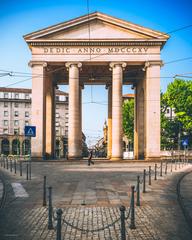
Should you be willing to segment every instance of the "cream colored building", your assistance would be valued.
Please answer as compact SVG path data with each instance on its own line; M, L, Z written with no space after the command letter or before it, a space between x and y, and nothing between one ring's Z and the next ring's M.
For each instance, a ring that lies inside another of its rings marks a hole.
M21 153L27 153L29 149L29 138L24 137L24 127L31 124L31 89L17 88L0 88L0 143L0 153L4 153L6 148L6 153L14 154ZM67 142L68 130L68 94L62 91L56 90L56 96L55 103L56 101L55 112L56 110L55 119L55 123L56 143L55 148L57 151L60 145L60 155L63 156L64 148L68 148L62 145L64 141L66 146Z
M134 86L135 92L135 126L134 149L135 159L158 159L160 156L160 69L162 65L161 54L161 50L169 37L167 34L137 25L99 12L95 12L25 35L24 38L30 49L32 56L29 64L32 70L33 81L32 88L32 124L37 127L37 137L32 139L32 151L33 157L40 158L45 154L53 155L54 149L54 95L55 84L69 84L69 90L69 159L79 159L82 155L82 139L81 135L82 124L81 97L83 86L89 84L98 84L106 86L108 90L108 155L110 159L115 160L122 159L123 154L122 135L122 88L124 84L130 84Z

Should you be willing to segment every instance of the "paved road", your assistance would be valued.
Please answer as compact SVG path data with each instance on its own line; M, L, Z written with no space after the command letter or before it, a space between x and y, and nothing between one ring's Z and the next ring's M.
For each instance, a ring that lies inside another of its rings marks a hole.
M42 206L42 196L43 176L46 175L48 184L53 187L53 203L54 207L62 207L63 211L63 219L74 226L85 229L97 229L112 223L119 218L119 205L125 205L127 214L130 201L130 186L136 183L136 177L139 173L142 179L143 168L147 169L150 164L154 170L154 163L119 163L110 164L104 163L97 163L91 167L81 164L75 164L71 165L63 163L32 163L32 181L25 180L25 173L21 177L1 168L1 178L4 179L6 187L6 201L3 207L0 211L0 239L28 240L51 239L55 239L55 230L47 230L47 208ZM129 230L130 219L126 223L127 239L139 239L185 240L192 239L192 236L179 205L177 201L176 185L183 172L190 168L185 166L182 170L177 167L177 171L173 168L175 173L170 174L170 166L168 166L168 176L159 177L157 181L152 180L152 186L147 185L147 193L141 195L141 207L136 207L136 230ZM106 240L112 239L113 240L120 239L119 227L119 220L116 224L102 231L92 233L82 232L72 228L64 222L62 225L62 235L65 240L95 239ZM27 197L15 197L13 183L20 183L29 196Z

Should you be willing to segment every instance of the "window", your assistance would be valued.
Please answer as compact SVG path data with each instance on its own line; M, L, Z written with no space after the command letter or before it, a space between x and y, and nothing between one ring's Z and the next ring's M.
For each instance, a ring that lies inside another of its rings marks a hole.
M15 102L14 106L16 107L14 108L18 108L19 107L19 103Z
M8 126L8 120L4 120L4 126Z
M59 130L56 130L56 134L58 137L59 133Z
M57 96L55 97L56 101L59 101L59 96Z
M29 117L29 112L27 110L25 113L25 117Z
M19 116L19 112L17 111L15 111L14 114L15 117L18 117Z
M19 94L17 93L15 93L15 99L19 99Z
M168 115L170 113L170 109L168 107L167 112Z
M59 126L59 122L55 122L57 123L54 125Z
M28 126L29 125L29 121L25 121L25 126Z
M8 111L4 111L4 116L7 117L8 115Z
M4 102L4 107L8 107L8 102Z
M15 120L14 122L14 126L18 126L19 124L19 120Z
M56 113L56 118L59 118L60 117L59 113Z
M14 135L20 134L19 133L19 129L14 129Z
M6 128L7 129L3 129L3 133L5 134L8 134L8 129Z
M30 106L30 104L29 103L25 103L25 108L29 108Z
M25 99L29 99L29 94L25 94Z
M8 98L8 93L4 93L4 98Z

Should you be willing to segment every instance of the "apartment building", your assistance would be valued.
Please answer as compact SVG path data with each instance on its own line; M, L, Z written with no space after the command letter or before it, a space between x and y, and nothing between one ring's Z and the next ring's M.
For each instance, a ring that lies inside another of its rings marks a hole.
M31 89L17 88L0 88L0 153L7 154L27 154L30 149L30 140L24 136L24 129L26 125L31 125ZM56 144L56 155L63 156L66 154L67 148L68 124L68 93L58 90L56 90L56 97L55 122Z

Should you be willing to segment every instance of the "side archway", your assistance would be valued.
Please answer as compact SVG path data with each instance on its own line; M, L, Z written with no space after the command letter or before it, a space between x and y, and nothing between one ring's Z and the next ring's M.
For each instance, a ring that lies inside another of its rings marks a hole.
M1 143L2 154L7 155L9 155L10 149L10 144L8 139L3 139Z

